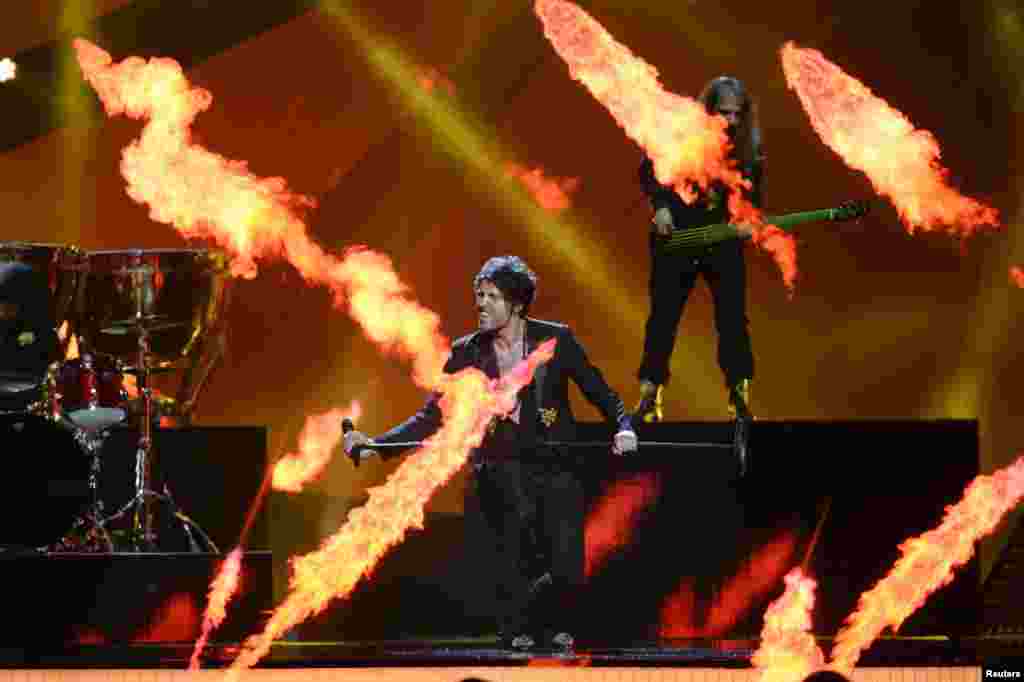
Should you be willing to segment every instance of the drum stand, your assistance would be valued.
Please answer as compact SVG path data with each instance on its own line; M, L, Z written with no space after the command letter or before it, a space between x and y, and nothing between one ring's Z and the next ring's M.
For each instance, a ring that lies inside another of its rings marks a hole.
M108 434L108 430L94 431L73 427L75 440L90 459L90 469L88 481L90 504L83 514L77 517L70 531L57 547L58 551L86 551L113 552L115 548L112 536L107 529L108 519L104 518L104 507L99 488L100 483L101 461L99 453ZM76 542L73 538L77 533L81 533L82 538Z
M153 399L150 384L151 369L149 365L149 327L143 324L135 328L138 333L138 351L136 369L138 391L142 399L143 408L138 442L136 450L134 486L136 495L127 505L103 522L106 523L118 519L130 511L131 515L130 537L131 547L135 552L155 551L159 549L153 525L153 500L168 504L173 512L173 516L181 523L191 551L202 551L194 536L193 531L202 538L209 551L219 554L219 550L202 528L179 510L165 482L163 493L150 489L152 466L151 462L153 438L152 430L153 416Z

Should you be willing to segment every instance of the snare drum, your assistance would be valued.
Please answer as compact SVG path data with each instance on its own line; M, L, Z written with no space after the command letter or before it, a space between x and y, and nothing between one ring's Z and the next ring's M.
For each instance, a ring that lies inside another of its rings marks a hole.
M101 355L83 354L83 356L61 363L54 375L56 405L62 414L75 425L84 429L105 429L124 421L127 415L124 403L128 397L124 385L123 374L119 365L114 359Z

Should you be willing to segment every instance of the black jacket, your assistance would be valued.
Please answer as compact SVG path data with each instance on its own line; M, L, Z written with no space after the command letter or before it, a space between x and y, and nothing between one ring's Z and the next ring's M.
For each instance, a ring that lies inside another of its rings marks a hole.
M693 203L687 204L672 187L661 184L655 175L652 160L645 155L638 171L640 185L655 211L665 206L670 210L675 228L681 230L712 224L725 223L729 222L728 198L731 191L720 182L713 183L707 191L700 192ZM758 163L741 169L743 175L753 185L749 191L744 190L744 196L756 207L761 208L763 190L762 165Z
M621 399L608 385L600 372L589 360L567 325L528 318L526 322L527 353L534 351L541 342L554 337L556 342L553 358L539 366L531 383L520 391L521 406L520 423L524 428L524 438L536 444L538 455L557 454L542 445L546 441L568 441L575 437L575 419L572 413L568 393L568 383L571 378L590 402L596 406L615 430L632 430L632 423ZM493 379L499 376L490 336L479 331L458 339L453 345L450 356L444 368L445 373L455 373L468 367L476 367ZM416 441L428 438L441 427L442 413L438 403L440 397L437 393L431 395L422 409L404 422L373 440L380 443ZM385 457L397 454L392 450L381 452Z

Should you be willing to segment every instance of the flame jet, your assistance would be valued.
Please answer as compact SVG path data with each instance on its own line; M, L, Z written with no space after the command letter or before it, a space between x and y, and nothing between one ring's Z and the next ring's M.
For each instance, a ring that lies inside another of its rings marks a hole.
M940 164L941 150L935 137L928 131L915 128L908 118L872 93L870 89L829 61L817 50L799 47L788 41L781 49L781 60L788 86L795 91L817 134L848 166L865 173L877 192L892 201L909 232L937 230L942 227L959 236L968 236L982 226L999 226L997 211L959 193L947 185L948 170Z
M352 512L346 525L317 552L293 562L292 591L271 618L263 635L251 637L231 670L256 664L276 637L351 590L361 576L367 575L388 548L402 539L409 527L422 527L423 507L434 491L463 465L470 449L479 444L490 419L511 409L516 389L530 381L535 367L552 356L554 343L544 344L518 367L507 387L491 384L482 373L465 371L449 377L442 370L451 346L440 332L438 315L416 303L386 257L360 246L347 249L340 258L328 253L310 239L298 211L313 202L289 191L283 178L259 178L248 171L245 162L227 159L191 142L190 127L196 116L212 104L210 92L190 86L179 64L170 59L129 57L117 65L103 49L79 38L73 44L84 75L97 92L108 114L148 120L141 134L123 152L121 166L131 199L149 206L151 219L170 224L185 237L209 238L230 252L234 276L255 277L258 258L282 258L294 266L310 284L319 284L332 291L335 307L344 307L376 345L411 362L414 381L423 388L440 391L444 425L429 445L404 461L383 486L373 489L366 508ZM217 621L215 612L209 610L209 622Z
M937 590L953 580L955 569L967 562L973 554L975 543L993 531L1006 514L1019 504L1024 495L1024 453L1013 464L990 475L978 476L967 488L962 499L954 505L947 507L943 520L939 526L900 545L901 556L887 575L860 597L856 611L848 618L836 637L832 654L833 666L842 671L851 672L861 653L888 627L895 630Z
M811 632L813 610L816 582L797 568L790 571L784 578L785 586L784 594L771 604L766 611L759 647L751 659L752 665L759 670L761 682L797 682L824 665L824 655Z
M198 670L200 666L199 659L213 631L225 620L227 613L227 606L233 596L237 591L241 578L242 547L238 546L223 561L210 588L208 605L203 620L201 634L194 647L193 653L188 666L189 670Z
M887 627L895 630L937 590L952 581L955 570L969 560L978 541L993 531L1006 515L1024 499L1024 453L1014 463L989 475L978 476L967 487L960 501L946 508L943 520L937 527L900 544L901 556L887 575L860 597L857 608L847 619L835 639L828 667L850 675L860 656ZM761 638L762 644L752 660L765 682L798 682L808 674L824 667L824 660L809 632L815 583L796 569L786 576L786 589L783 595L768 607Z
M287 454L276 462L272 477L272 487L276 490L297 493L301 491L306 483L320 475L330 461L342 438L342 421L347 418L357 422L361 415L361 405L354 401L349 408L332 410L308 417L300 434L298 451Z
M520 363L500 386L472 367L449 377L439 405L446 418L440 430L398 468L382 486L370 489L367 504L351 512L345 525L316 551L292 561L291 592L271 616L262 633L246 639L240 654L228 671L233 676L254 665L269 651L273 641L304 620L321 612L331 600L348 595L390 547L402 540L409 528L423 528L424 508L434 491L450 479L466 462L469 451L480 445L490 420L513 410L517 391L530 382L537 366L552 357L556 341L552 339L541 344L527 359Z
M772 254L780 268L787 286L792 287L796 274L795 242L792 237L776 227L763 225L761 212L740 194L749 184L728 154L731 148L725 118L708 113L698 100L667 92L659 82L657 69L636 56L624 45L618 42L595 20L580 8L566 0L536 0L535 11L543 25L545 35L568 66L571 76L582 83L609 112L628 136L644 149L653 162L655 175L662 184L672 186L686 201L695 198L693 186L705 189L718 180L730 188L729 211L735 221L755 225L753 241Z

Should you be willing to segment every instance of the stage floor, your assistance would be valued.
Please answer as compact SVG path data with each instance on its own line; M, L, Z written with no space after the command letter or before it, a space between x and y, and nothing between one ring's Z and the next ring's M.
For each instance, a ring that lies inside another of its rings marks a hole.
M352 668L467 667L510 668L544 666L613 668L617 667L751 669L750 660L759 643L755 640L697 640L649 642L617 647L581 646L569 653L539 647L525 653L501 648L495 638L371 641L278 641L260 663L259 668ZM80 644L61 647L36 647L0 648L0 668L101 669L162 669L185 668L193 651L193 642L169 643ZM991 658L1024 655L1024 639L921 637L888 637L877 640L862 657L859 664L865 668L890 667L974 667ZM240 648L238 643L219 643L204 649L203 668L225 668L235 659ZM819 643L826 655L832 648L831 638L819 638Z
M267 682L587 682L759 682L761 674L749 664L758 642L749 640L718 640L656 643L618 648L581 648L569 654L550 651L512 652L497 647L495 639L474 639L381 641L373 642L278 642L258 667L245 672L243 678ZM219 644L206 649L201 671L186 670L193 643L135 644L84 645L58 650L0 649L0 682L186 682L200 677L208 680L224 678L240 647L236 644ZM893 637L878 640L863 656L851 682L982 682L983 663L998 660L1024 661L1023 638L915 638ZM818 638L825 653L831 649L830 639Z

